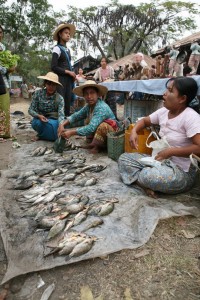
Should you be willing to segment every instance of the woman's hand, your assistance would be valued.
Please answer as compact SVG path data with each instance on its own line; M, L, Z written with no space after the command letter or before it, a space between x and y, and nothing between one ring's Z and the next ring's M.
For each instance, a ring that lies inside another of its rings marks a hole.
M131 148L139 150L138 149L138 134L134 131L132 131L130 137L129 141L130 143Z
M62 135L62 131L63 133L65 129L63 124L60 124L58 128L57 135L58 133L58 137L60 137Z
M41 115L38 115L38 119L43 122L48 122L48 120L45 116Z
M67 70L65 70L65 73L72 77L74 80L75 82L76 78L76 74L74 72Z
M16 67L17 66L12 66L14 67L10 67L8 70L8 73L11 73L15 71Z
M165 159L167 159L171 157L172 155L173 157L172 151L173 151L172 149L174 148L167 148L167 149L160 151L155 157L156 160L161 161Z
M76 134L76 130L70 129L63 131L61 134L62 137L66 139L68 139L72 136Z

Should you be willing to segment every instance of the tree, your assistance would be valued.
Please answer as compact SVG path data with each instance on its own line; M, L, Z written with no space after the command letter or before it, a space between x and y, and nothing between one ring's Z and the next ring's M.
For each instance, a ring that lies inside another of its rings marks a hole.
M43 74L50 69L50 64L51 50L53 46L52 31L57 25L57 19L62 18L62 15L54 12L51 5L49 5L47 0L17 0L17 3L13 2L10 6L6 6L6 1L0 0L1 5L0 16L1 20L3 20L3 26L5 30L5 35L4 42L7 48L13 52L18 54L21 58L17 68L18 73L29 81L33 81L33 73L37 75Z
M89 50L88 45L92 46L95 51L97 48L102 56L113 56L117 59L133 52L137 52L139 50L145 53L151 52L151 48L159 41L159 39L166 43L172 39L179 37L180 38L182 33L186 30L196 29L196 25L194 20L194 16L200 13L196 4L188 2L168 1L164 1L160 0L156 1L152 0L149 4L143 3L138 6L130 5L123 5L118 3L118 1L113 0L110 5L97 7L92 6L85 9L79 9L72 6L69 6L68 14L71 21L77 25L77 42L86 55Z

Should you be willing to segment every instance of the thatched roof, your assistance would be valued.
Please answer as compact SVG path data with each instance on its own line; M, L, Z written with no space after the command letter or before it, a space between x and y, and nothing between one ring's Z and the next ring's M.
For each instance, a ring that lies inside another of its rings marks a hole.
M124 66L129 64L130 67L134 61L135 63L135 57L136 53L132 53L124 57L112 62L108 63L109 66L113 67L114 71L115 70L119 68L119 66L125 67ZM150 67L156 63L155 61L156 60L151 57L146 55L144 55L144 59L148 66ZM97 69L93 70L88 73L95 73Z
M195 33L186 37L176 41L169 45L170 46L174 46L176 49L180 49L180 47L182 51L183 47L185 49L190 47L191 43L195 42L193 41L200 42L200 32L196 32L198 33ZM165 49L166 47L159 49L153 54L152 53L152 57L154 57L160 54L163 55L161 54L165 53Z

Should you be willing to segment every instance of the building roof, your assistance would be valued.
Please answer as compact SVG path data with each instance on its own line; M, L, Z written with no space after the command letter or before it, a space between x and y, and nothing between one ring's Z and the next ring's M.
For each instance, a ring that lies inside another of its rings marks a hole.
M173 46L178 49L179 48L185 48L195 41L198 42L200 42L200 31L198 32L181 39L176 41L169 45L169 46ZM160 54L163 55L161 54L165 53L165 49L166 47L159 49L153 54L152 53L152 57L154 57Z

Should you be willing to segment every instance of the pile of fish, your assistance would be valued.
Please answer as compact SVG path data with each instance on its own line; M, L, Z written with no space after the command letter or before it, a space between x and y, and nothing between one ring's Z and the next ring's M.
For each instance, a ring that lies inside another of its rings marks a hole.
M19 203L22 213L21 217L30 218L34 221L36 231L37 230L45 232L45 250L44 257L52 254L61 255L68 255L68 259L72 257L81 255L87 252L92 248L97 237L91 236L85 233L90 229L103 224L103 217L108 215L114 210L115 204L118 200L112 198L107 200L97 199L90 199L88 195L83 193L82 188L95 185L100 179L90 174L98 173L104 170L106 166L98 164L86 165L86 159L82 154L78 153L66 156L56 154L45 147L39 147L30 154L35 157L43 156L43 160L50 163L50 166L25 172L11 172L8 177L12 184L12 189L21 190L20 194L16 199ZM73 185L82 192L73 192ZM81 230L75 232L76 226L82 225Z

